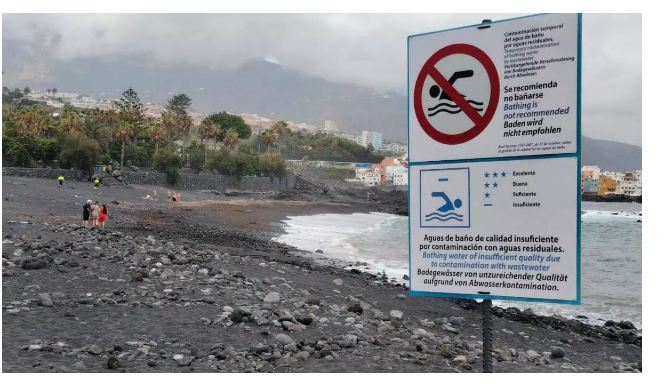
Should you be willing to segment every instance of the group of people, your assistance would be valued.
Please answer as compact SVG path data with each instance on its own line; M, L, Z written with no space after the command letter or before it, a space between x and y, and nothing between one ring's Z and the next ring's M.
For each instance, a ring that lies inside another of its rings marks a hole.
M91 223L91 227L98 227L101 229L105 229L105 224L108 218L109 214L108 209L106 204L99 205L98 201L87 200L83 207L82 225L85 227L89 227L89 220Z
M170 202L170 200L173 204L173 206L181 202L181 193L177 191L167 191L168 202Z
M58 176L57 180L59 184L59 188L62 188L65 181L65 177L63 175L59 175L61 176ZM98 176L95 176L94 185L94 189L98 189L102 181Z

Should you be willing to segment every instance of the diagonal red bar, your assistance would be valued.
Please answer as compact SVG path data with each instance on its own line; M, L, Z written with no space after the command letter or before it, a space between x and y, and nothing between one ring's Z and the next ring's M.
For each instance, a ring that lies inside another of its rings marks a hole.
M434 80L462 110L473 122L476 126L481 122L482 118L451 84L435 67L431 67L428 71L428 73Z

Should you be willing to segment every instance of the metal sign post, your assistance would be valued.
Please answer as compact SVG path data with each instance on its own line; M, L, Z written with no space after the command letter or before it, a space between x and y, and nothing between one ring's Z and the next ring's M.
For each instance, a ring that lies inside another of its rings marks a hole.
M493 339L492 309L491 311L492 301L488 299L484 299L482 303L482 317L483 353L483 373L492 373L493 371L492 359Z

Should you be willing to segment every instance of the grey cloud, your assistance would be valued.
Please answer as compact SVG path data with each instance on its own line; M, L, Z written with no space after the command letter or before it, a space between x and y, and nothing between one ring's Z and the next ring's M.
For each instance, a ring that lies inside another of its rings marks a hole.
M10 44L29 46L32 59L41 60L52 58L63 60L120 55L129 56L147 56L165 64L185 62L215 68L234 67L252 58L272 57L281 64L327 80L348 82L381 89L389 89L405 93L406 37L411 34L477 23L484 18L499 19L517 15L437 14L244 14L237 15L215 14L106 14L8 15L3 16L3 46ZM583 42L583 113L584 133L590 136L641 144L641 15L585 14L584 19Z

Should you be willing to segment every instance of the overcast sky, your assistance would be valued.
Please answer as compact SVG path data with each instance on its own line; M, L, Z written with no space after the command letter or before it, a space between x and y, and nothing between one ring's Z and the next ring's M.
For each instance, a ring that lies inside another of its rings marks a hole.
M120 54L129 55L148 55L163 63L187 62L218 68L234 67L252 58L264 58L301 71L333 81L342 81L405 93L406 55L406 37L411 34L477 23L484 18L499 19L517 15L471 14L358 15L338 14L308 15L199 15L195 14L135 15L88 15L84 14L40 15L13 15L3 14L3 45L10 41L29 47L34 58L67 60ZM595 15L585 14L583 20L583 128L586 135L641 145L641 15Z

